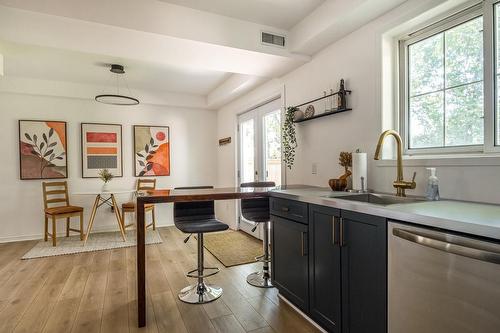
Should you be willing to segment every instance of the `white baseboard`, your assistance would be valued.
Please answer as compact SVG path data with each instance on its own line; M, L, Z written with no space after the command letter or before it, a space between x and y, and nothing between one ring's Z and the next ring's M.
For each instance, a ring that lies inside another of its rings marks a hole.
M308 316L298 308L292 303L283 296L282 295L278 293L278 297L285 302L290 306L304 318L314 326L321 332L327 333L329 333L325 330L315 322Z
M44 235L43 233L38 233L40 234L23 235L0 237L0 243L6 243L24 241L35 240L39 240L43 239ZM118 227L114 225L97 226L93 228L92 233L107 232L114 231L118 231ZM57 237L65 237L65 227L62 231L57 233ZM171 226L174 224L157 224L157 227L166 227ZM76 235L77 233L72 231L70 235Z

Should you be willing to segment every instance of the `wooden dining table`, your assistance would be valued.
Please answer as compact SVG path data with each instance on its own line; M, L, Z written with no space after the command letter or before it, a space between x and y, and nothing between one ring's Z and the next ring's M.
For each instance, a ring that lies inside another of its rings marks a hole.
M144 209L146 204L152 204L182 202L208 201L217 200L243 199L268 197L270 191L275 188L272 187L268 188L224 188L202 189L154 190L138 192L137 197L137 208L136 212L137 226L137 278L138 326L142 327L146 326L146 280L145 235L145 213Z

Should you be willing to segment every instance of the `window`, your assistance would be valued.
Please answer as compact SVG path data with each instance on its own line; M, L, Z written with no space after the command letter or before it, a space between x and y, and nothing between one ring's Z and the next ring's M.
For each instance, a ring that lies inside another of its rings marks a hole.
M484 143L484 105L483 16L478 10L451 18L433 26L420 33L400 42L404 90L402 94L403 131L407 153L448 152L470 150L481 150Z
M495 45L495 78L494 76L496 90L495 99L496 114L494 119L496 119L495 124L495 140L495 145L500 146L500 96L499 92L500 84L500 3L496 3L494 6L494 25Z

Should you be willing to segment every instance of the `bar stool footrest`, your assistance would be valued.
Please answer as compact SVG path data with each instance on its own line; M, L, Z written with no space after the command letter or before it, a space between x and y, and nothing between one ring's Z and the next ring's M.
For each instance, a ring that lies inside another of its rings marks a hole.
M264 255L262 255L255 257L255 261L258 262L263 262L267 263L271 262L271 256L267 256L267 259L265 253Z
M188 272L187 272L186 276L192 278L204 278L212 276L218 273L219 273L220 269L216 267L205 267L204 266L203 271L208 270L214 270L216 271L206 274L199 275L197 274L192 274L199 271L197 270L199 269L194 269Z

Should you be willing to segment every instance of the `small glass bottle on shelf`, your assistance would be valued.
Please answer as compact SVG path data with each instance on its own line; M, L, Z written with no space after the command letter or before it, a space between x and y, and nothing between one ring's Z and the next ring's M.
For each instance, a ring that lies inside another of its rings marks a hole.
M333 94L333 89L330 89L330 95L331 95L329 99L330 101L330 107L329 111L332 112L335 110L334 102L335 98L334 98L335 96Z
M328 112L328 98L325 96L327 96L327 92L325 91L323 91L324 97L323 95L324 99L324 112Z

